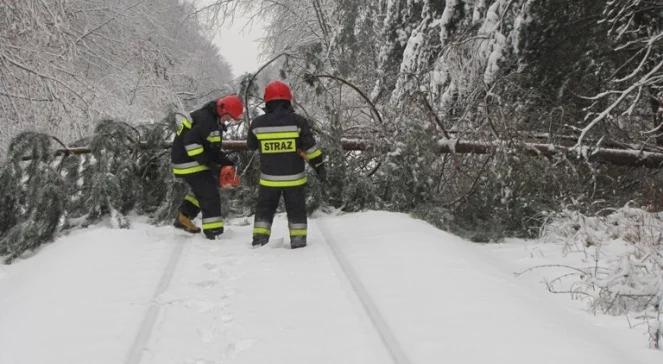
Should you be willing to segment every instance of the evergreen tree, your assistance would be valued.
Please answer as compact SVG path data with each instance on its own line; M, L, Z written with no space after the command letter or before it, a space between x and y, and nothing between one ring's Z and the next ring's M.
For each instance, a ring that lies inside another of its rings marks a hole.
M65 208L65 191L63 182L60 176L52 166L53 160L50 139L48 135L31 132L25 132L16 137L11 144L8 151L8 162L0 171L0 181L2 185L0 192L0 199L3 203L3 208L0 214L0 256L6 256L8 262L50 240L60 224Z

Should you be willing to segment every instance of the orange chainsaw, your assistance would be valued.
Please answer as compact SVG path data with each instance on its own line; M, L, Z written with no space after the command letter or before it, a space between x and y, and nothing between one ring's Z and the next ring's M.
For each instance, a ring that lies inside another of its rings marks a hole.
M238 187L240 184L240 179L236 172L235 166L223 166L220 171L219 180L219 186L224 189L228 189Z

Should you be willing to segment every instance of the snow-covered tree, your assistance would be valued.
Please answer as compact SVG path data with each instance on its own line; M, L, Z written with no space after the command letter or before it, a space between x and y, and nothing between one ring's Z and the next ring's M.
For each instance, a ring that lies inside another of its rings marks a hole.
M346 207L354 205L349 196L373 196L365 205L404 210L439 211L430 220L468 220L470 225L533 233L543 220L536 215L542 210L555 210L566 204L580 205L594 197L621 204L628 198L644 198L656 177L640 170L626 173L624 167L610 167L560 158L543 159L524 156L522 142L540 142L574 146L584 129L593 131L584 139L607 146L629 148L648 139L640 133L652 130L651 112L641 99L627 128L612 128L612 122L595 129L590 121L619 96L611 91L617 79L632 74L643 57L649 57L648 66L640 70L643 76L653 70L647 83L634 86L632 100L658 82L655 59L659 55L660 5L649 1L620 1L456 0L440 1L380 0L364 2L333 0L306 2L286 1L216 2L230 12L230 4L262 14L267 20L268 36L264 43L267 55L287 54L277 66L294 86L299 103L305 105L307 114L315 120L331 151L338 151L333 174L338 172L333 200ZM438 156L435 145L448 145L457 139L492 142L504 145L495 156ZM373 139L375 147L361 154L345 153L337 147L340 136ZM619 196L617 186L634 183L637 193ZM555 188L548 185L551 180L559 181ZM487 211L485 217L475 211ZM644 148L654 151L651 143Z
M175 128L172 111L187 110L227 91L231 76L229 68L209 39L201 17L192 5L175 0L162 1L42 0L10 1L0 7L0 108L6 117L0 135L0 181L0 200L4 201L0 218L0 255L11 260L51 239L60 230L96 222L108 215L116 227L127 227L129 223L125 216L130 211L151 215L157 223L172 219L174 207L186 191L171 175L167 143L171 141ZM90 147L90 154L74 154L67 146Z
M207 98L221 94L230 77L229 68L206 36L193 7L175 0L138 2L125 0L110 2L99 0L85 1L39 0L18 1L11 0L0 7L0 107L6 117L6 126L0 130L0 145L4 149L11 138L22 130L33 129L53 135L67 142L91 135L94 121L104 118L122 118L132 123L149 120L158 120L166 114L168 105L185 110Z

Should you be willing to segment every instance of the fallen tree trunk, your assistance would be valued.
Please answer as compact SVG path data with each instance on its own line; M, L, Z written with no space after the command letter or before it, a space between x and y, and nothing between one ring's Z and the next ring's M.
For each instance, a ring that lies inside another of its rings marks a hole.
M364 151L368 149L368 144L366 140L356 139L342 139L342 145L344 150L351 151ZM222 144L222 149L229 151L247 151L248 149L245 140L224 140ZM87 147L72 147L74 148L59 149L55 151L55 156L72 155L82 155L91 153L91 149ZM172 145L169 143L163 145L163 149L169 149ZM31 158L25 157L26 161ZM147 148L145 145L141 147Z
M625 166L655 168L659 168L663 167L663 153L650 152L631 149L605 148L592 148L588 147L576 148L550 144L534 143L507 144L505 143L450 140L443 140L438 145L437 153L480 154L491 154L498 151L511 151L515 153L521 152L527 155L535 155L544 156L549 158L559 155L563 155L572 160L587 160L591 162L606 163Z
M504 142L490 142L468 141L450 139L439 142L436 152L440 154L450 153L461 154L490 154L500 151L507 151L515 153L523 153L527 155L544 156L549 158L559 155L563 155L572 160L587 160L591 162L606 163L624 166L655 168L663 168L663 153L659 153L632 149L606 148L591 148L587 147L577 148L551 144L533 143L508 144ZM370 141L362 139L342 139L342 148L347 151L367 151L371 146ZM246 140L225 140L223 144L223 149L229 151L247 151ZM78 155L90 153L90 148L73 148L56 150L56 156L69 155ZM170 148L170 145L164 145L164 149Z

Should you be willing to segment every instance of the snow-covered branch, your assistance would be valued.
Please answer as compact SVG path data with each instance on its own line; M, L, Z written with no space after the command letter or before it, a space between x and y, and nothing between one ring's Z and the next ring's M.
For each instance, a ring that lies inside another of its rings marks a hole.
M610 115L613 110L619 106L626 98L630 96L633 91L638 90L639 92L645 87L653 84L654 77L663 67L663 59L656 66L643 76L636 82L624 90L620 91L612 91L601 94L605 96L613 94L617 94L621 95L602 111L589 123L582 130L577 143L577 147L580 147L587 133L600 122ZM634 110L630 107L625 113ZM637 100L633 102L637 102Z
M188 18L184 27L182 14L190 14L195 10L192 5L174 0L151 2L132 0L121 0L111 3L101 0L28 0L10 2L0 21L0 76L2 80L0 88L0 110L10 110L7 130L0 134L0 148L4 149L11 138L22 130L32 129L50 133L70 142L91 132L92 121L109 116L132 120L161 118L168 107L189 108L203 101L199 96L183 100L179 97L182 92L201 95L224 86L231 78L229 67L218 55L218 51L203 34L204 29L198 18Z

